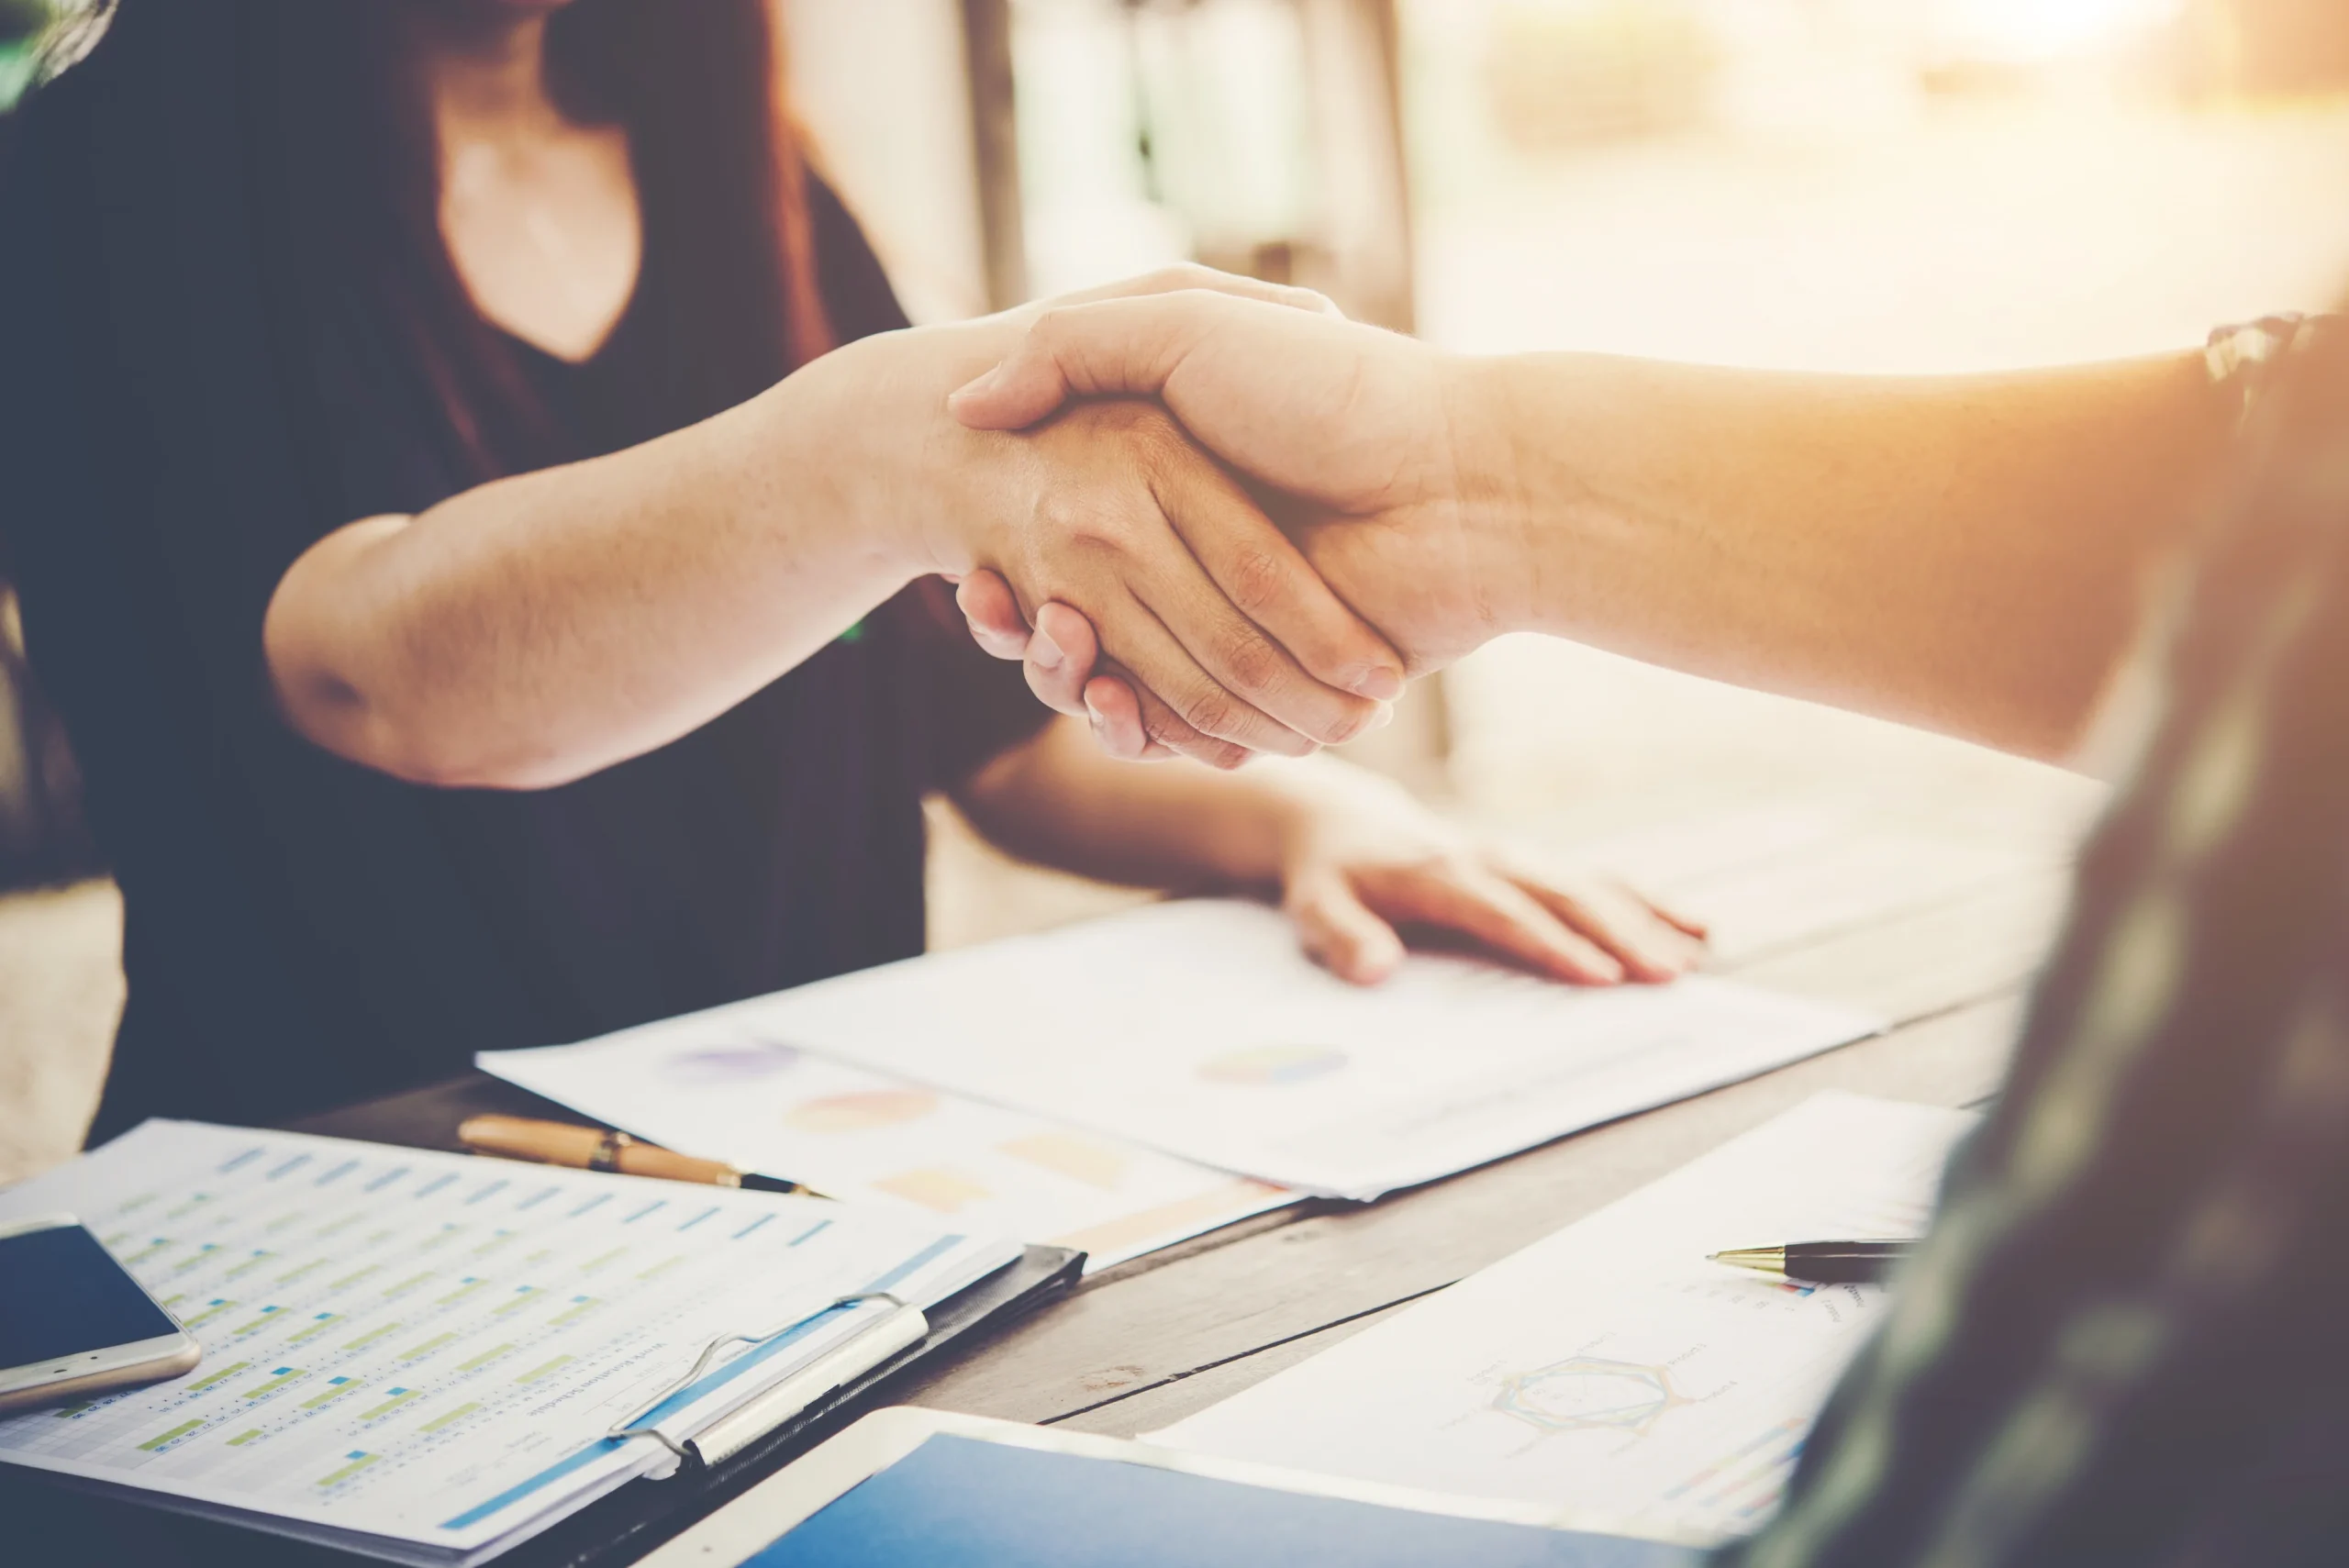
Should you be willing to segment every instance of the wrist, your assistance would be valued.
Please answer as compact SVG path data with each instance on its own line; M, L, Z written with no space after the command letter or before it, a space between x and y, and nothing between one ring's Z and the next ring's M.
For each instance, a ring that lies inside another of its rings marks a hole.
M1508 357L1446 355L1442 369L1451 471L1450 501L1464 576L1486 638L1534 628L1538 623L1539 539L1528 493L1529 450L1522 400L1514 384L1519 361Z
M771 391L777 432L788 431L806 459L805 472L794 478L814 482L835 515L904 581L942 573L960 574L971 569L970 546L962 526L980 509L971 491L983 469L973 448L985 437L962 428L945 410L949 394L1000 359L1005 348L984 332L985 324L907 328L855 340L806 365Z
M1326 859L1333 842L1357 834L1367 824L1373 836L1415 818L1421 809L1416 798L1395 780L1325 752L1303 759L1266 759L1253 765L1245 777L1264 797L1274 862L1264 878L1285 884L1302 869Z

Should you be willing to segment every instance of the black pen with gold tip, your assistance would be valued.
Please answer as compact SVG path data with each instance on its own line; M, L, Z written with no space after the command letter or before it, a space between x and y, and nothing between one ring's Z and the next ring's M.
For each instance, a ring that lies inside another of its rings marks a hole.
M1813 1242L1731 1250L1709 1254L1710 1262L1807 1284L1829 1285L1881 1283L1919 1244L1913 1240L1854 1240Z

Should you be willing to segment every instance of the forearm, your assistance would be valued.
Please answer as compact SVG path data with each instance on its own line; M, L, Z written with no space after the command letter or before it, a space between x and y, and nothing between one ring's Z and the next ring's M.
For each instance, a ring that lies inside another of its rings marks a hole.
M1337 791L1388 789L1385 783L1326 757L1301 762L1269 761L1238 773L1222 773L1181 762L1144 765L1107 759L1077 721L1058 718L1031 740L993 760L954 795L978 830L999 847L1022 858L1105 881L1196 891L1267 887L1280 880L1286 852L1308 816Z
M423 783L536 788L567 781L670 740L726 710L803 660L916 574L916 552L861 490L849 421L859 403L854 363L826 361L714 418L620 453L481 485L411 518L373 518L340 530L303 555L277 589L264 632L271 671L284 711L307 737L348 758Z
M2177 546L2206 495L2225 439L2227 414L2195 354L1999 376L1911 380L1777 375L1569 354L1485 362L1473 370L1491 440L1472 462L1520 596L1511 622L1706 675L1857 708L2040 756L2064 757L2075 744L2123 651L2154 569Z

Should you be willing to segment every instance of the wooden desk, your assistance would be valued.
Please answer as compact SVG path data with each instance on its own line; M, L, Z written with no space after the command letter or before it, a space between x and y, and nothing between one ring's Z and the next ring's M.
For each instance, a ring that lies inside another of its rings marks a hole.
M1636 1117L1368 1206L1308 1203L1108 1270L953 1367L890 1391L896 1401L1124 1436L1156 1429L1252 1384L1634 1189L1820 1090L1841 1089L1947 1106L1976 1105L1996 1092L2024 986L2058 917L2065 878L2054 862L2027 867L1752 958L1726 971L1770 985L1871 1008L1896 1021L1890 1032L1761 1077ZM302 1130L451 1149L459 1121L482 1110L564 1115L521 1091L478 1074L305 1121Z

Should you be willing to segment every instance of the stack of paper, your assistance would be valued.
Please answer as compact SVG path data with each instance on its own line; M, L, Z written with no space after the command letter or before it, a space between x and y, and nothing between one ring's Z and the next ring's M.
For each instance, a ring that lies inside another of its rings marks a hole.
M1497 1159L1577 1129L1706 1090L1876 1032L1881 1021L1842 1008L1699 976L1665 986L1569 987L1473 958L1418 954L1378 987L1352 986L1309 962L1279 912L1237 900L1169 903L1055 931L884 966L733 1006L715 1015L763 1039L920 1084L1014 1107L1242 1176L1362 1200Z
M483 1070L652 1141L805 1184L831 1196L905 1209L969 1228L1085 1251L1088 1273L1296 1200L1297 1193L1163 1153L1134 1142L825 1058L796 1047L757 1018L754 1004L660 1022L574 1046L480 1054Z
M1021 1248L843 1205L194 1124L150 1122L95 1153L0 1195L0 1219L75 1214L204 1343L197 1370L165 1384L0 1421L0 1459L137 1492L191 1511L407 1562L461 1564L490 1556L635 1477L672 1467L671 1451L651 1437L607 1437L623 1420L686 1439L857 1339L894 1309L886 1302L837 1305L872 1291L933 1305L1016 1259ZM729 1346L689 1385L683 1381L709 1340L730 1333L766 1336Z
M1947 1154L1975 1119L1968 1113L1839 1095L1822 1095L1629 1197L1355 1337L1149 1440L1195 1451L1355 1478L1560 1507L1629 1533L1714 1540L1751 1532L1773 1513L1827 1391L1878 1318L1885 1296L1880 1287L1801 1288L1709 1263L1713 1251L1813 1240L1894 1239L1920 1233Z

